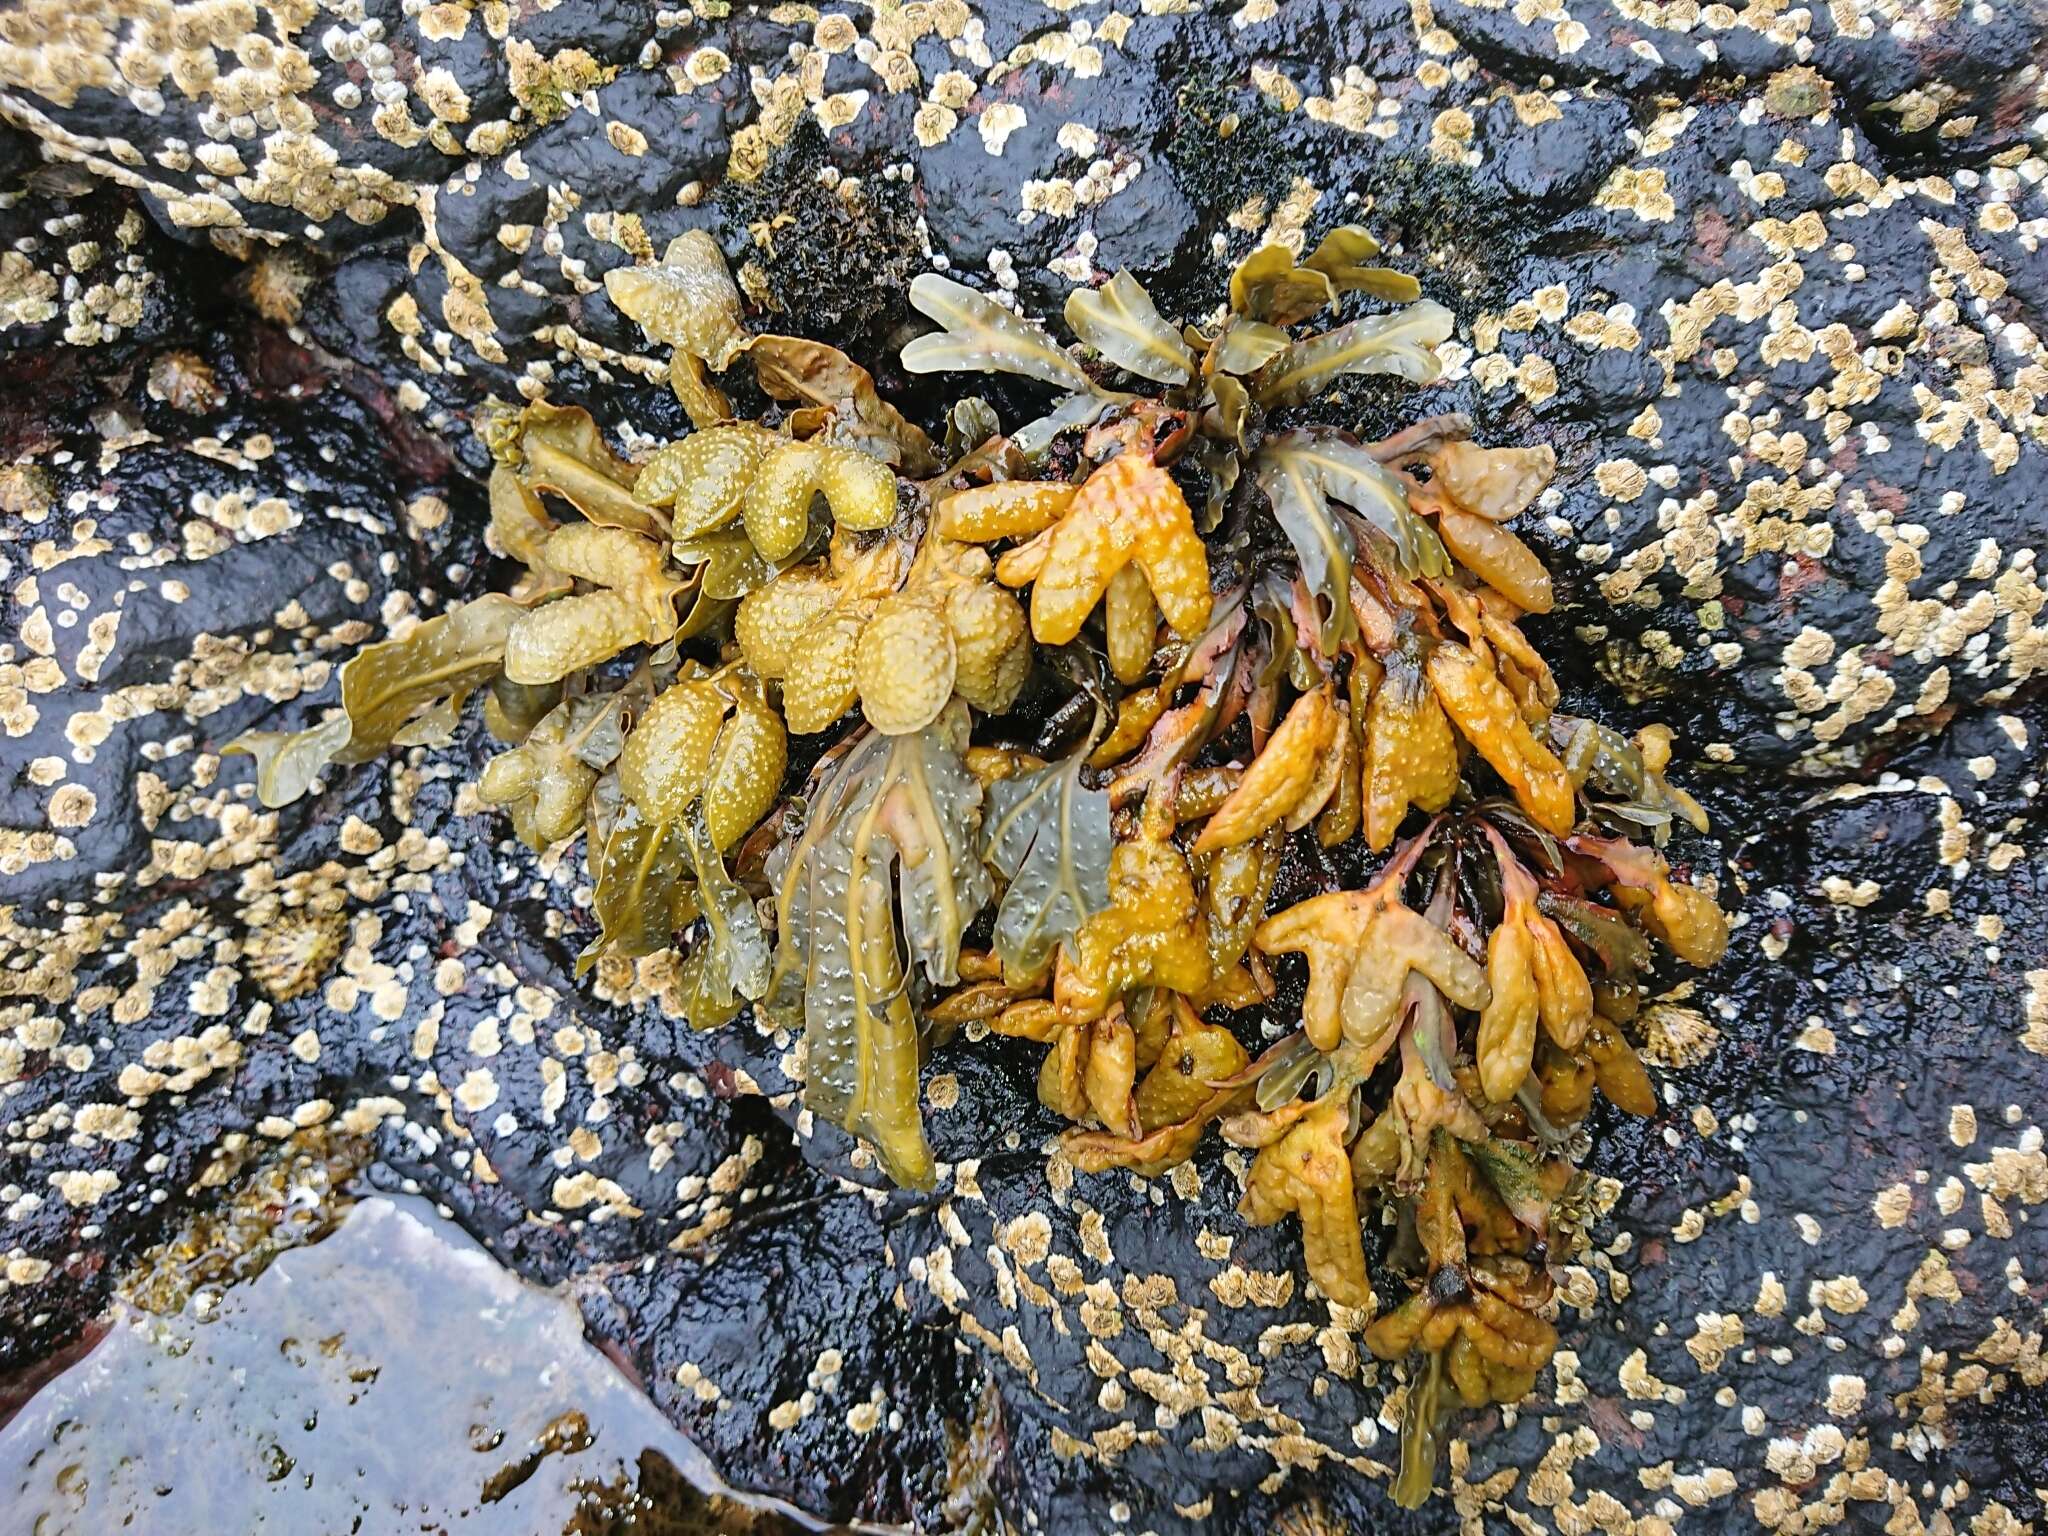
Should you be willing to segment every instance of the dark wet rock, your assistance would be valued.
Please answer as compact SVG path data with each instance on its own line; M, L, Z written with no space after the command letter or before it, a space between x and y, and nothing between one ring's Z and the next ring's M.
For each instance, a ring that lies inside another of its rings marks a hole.
M214 1294L204 1312L154 1316L125 1305L88 1359L0 1429L0 1469L14 1514L44 1531L113 1529L146 1522L156 1529L371 1528L394 1521L500 1524L529 1531L611 1529L637 1506L671 1530L791 1530L691 1488L677 1467L700 1483L716 1478L697 1451L583 1338L574 1305L480 1262L475 1245L417 1201L357 1203L320 1246L283 1255L270 1270Z
M1457 4L1447 7L1442 24L1487 67L1513 78L1547 77L1568 85L1597 85L1625 95L1657 91L1681 92L1698 84L1709 62L1696 41L1682 33L1604 15L1588 23L1546 15L1527 15L1515 8Z
M1394 1457L1393 1376L1305 1285L1292 1229L1251 1230L1236 1216L1237 1156L1214 1142L1173 1181L1062 1173L1033 1092L1037 1047L958 1038L927 1066L927 1122L947 1176L932 1197L888 1194L853 1144L800 1112L795 1043L746 1022L700 1037L672 1016L660 962L572 977L589 925L578 862L538 863L461 797L489 743L472 720L451 747L337 773L321 798L272 818L218 747L245 727L303 725L334 696L327 664L422 595L427 610L482 583L474 408L538 392L661 437L682 425L654 358L603 297L602 272L695 227L719 238L772 326L847 344L905 407L931 421L947 394L896 369L908 279L942 256L955 276L1053 314L1075 280L1130 264L1176 312L1201 313L1259 237L1366 221L1459 317L1463 362L1426 394L1346 390L1347 420L1470 409L1489 438L1553 441L1564 469L1532 533L1574 603L1533 629L1579 710L1677 725L1717 834L1674 846L1744 916L1731 957L1706 978L1672 974L1649 1027L1668 1107L1648 1124L1597 1114L1590 1157L1608 1213L1567 1286L1564 1355L1528 1406L1466 1420L1458 1513L1487 1528L1958 1527L2042 1518L2036 1482L2044 988L2040 521L2043 262L2026 227L2039 166L2024 141L2042 22L2016 6L1893 27L1814 12L1809 58L1789 13L1691 25L1462 5L1304 3L1182 15L990 5L831 20L742 8L715 20L575 1L511 18L517 59L476 12L386 6L294 34L308 72L249 134L167 88L161 114L107 83L58 101L46 57L0 56L0 85L52 150L5 208L9 452L41 476L37 518L8 513L6 707L35 709L0 788L10 859L0 1014L0 1362L25 1367L80 1335L129 1256L245 1156L312 1119L376 1138L379 1180L431 1194L522 1273L575 1285L591 1324L730 1476L825 1513L942 1525L976 1500L946 1468L977 1422L995 1451L991 1498L1036 1529L1258 1531L1311 1500L1359 1529L1443 1530L1446 1507L1394 1516L1374 1475ZM150 393L151 366L175 349L211 368L223 398L195 416ZM400 144L373 123L383 85L423 131L446 78L467 96L468 119ZM278 292L300 345L230 304ZM290 159L305 107L334 158ZM135 193L88 190L109 162L141 166ZM93 801L79 826L50 824L67 785ZM992 387L1007 420L1037 404L1031 386ZM127 701L83 754L75 722Z
M1625 101L1612 97L1574 97L1559 105L1561 115L1556 120L1532 126L1522 124L1512 103L1503 101L1490 106L1485 113L1485 130L1500 185L1512 197L1564 212L1588 199L1627 152L1627 132L1633 117Z
M875 1202L809 1174L757 1201L723 1239L715 1262L669 1255L585 1283L589 1325L635 1362L658 1405L720 1464L798 1505L846 1519L920 1520L920 1528L943 1530L949 1459L980 1407L987 1372L975 1355L956 1349L944 1319L918 1318L904 1304L897 1229L879 1220Z
M134 200L109 191L76 166L40 166L37 141L0 126L0 185L15 189L0 201L0 352L9 359L9 388L48 387L68 376L82 350L93 349L98 367L163 334L177 313L179 285L170 272L171 257ZM19 437L19 424L9 422L9 437ZM16 454L28 445L10 445Z

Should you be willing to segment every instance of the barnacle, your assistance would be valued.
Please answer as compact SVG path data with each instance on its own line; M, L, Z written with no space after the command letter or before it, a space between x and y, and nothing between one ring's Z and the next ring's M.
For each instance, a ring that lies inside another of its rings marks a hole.
M158 355L151 363L146 386L151 397L187 414L204 415L219 408L225 398L225 392L218 383L214 368L197 354L186 350L171 350Z
M252 929L245 939L241 963L248 975L276 1002L287 1002L310 993L319 986L344 948L348 934L348 920L342 912L295 908L284 911L276 922Z
M1567 1134L1599 1093L1630 1114L1656 1115L1661 1100L1629 1036L1656 945L1705 966L1727 946L1727 917L1658 850L1705 814L1669 777L1673 738L1561 713L1559 684L1520 624L1555 601L1542 560L1508 525L1537 505L1557 468L1549 447L1479 446L1465 416L1430 416L1381 440L1273 420L1355 373L1427 384L1452 318L1346 225L1302 256L1276 243L1238 265L1220 321L1177 328L1127 271L1069 300L1073 349L1000 302L932 273L911 284L911 304L941 327L903 348L907 370L1012 373L1058 392L1042 414L1008 432L985 400L952 401L937 443L841 351L801 337L753 334L714 241L689 233L655 261L606 273L605 294L661 347L693 431L629 459L585 411L542 403L482 416L493 465L486 544L509 584L361 650L339 673L340 710L301 733L245 736L265 805L304 794L328 765L448 741L472 692L499 743L476 788L537 849L584 834L593 926L579 968L679 949L674 992L693 1026L722 1025L753 1002L764 1026L800 1033L804 1104L908 1186L936 1176L917 1105L926 1049L991 1032L1044 1045L1036 1086L1074 1170L1163 1175L1214 1133L1250 1152L1241 1211L1257 1225L1298 1219L1306 1269L1332 1304L1380 1311L1363 1334L1374 1354L1408 1361L1398 1498L1426 1497L1450 1408L1518 1400L1555 1349L1547 1265L1579 1240ZM715 375L745 365L773 409L742 421ZM790 732L821 738L799 793L786 796ZM1312 332L1306 323L1354 292L1391 305ZM1364 1226L1392 1228L1385 1273L1367 1272ZM1254 1060L1232 1013L1256 1008L1270 1044ZM1274 1015L1306 975L1298 1021Z

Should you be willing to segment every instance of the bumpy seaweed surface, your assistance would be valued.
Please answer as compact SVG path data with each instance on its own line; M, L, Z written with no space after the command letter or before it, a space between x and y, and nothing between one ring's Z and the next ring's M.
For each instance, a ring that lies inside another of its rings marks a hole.
M638 1358L659 1401L736 1475L828 1511L942 1519L990 1506L1050 1527L1262 1529L1290 1509L1391 1524L1366 1463L1391 1464L1393 1431L1342 1333L1297 1284L1292 1232L1242 1226L1226 1149L1212 1143L1174 1190L1052 1172L1029 1044L941 1049L923 1081L939 1192L873 1197L840 1182L850 1144L784 1130L798 1116L783 1056L580 991L574 861L536 865L464 805L448 753L356 767L313 803L262 812L222 745L245 729L308 724L341 657L409 609L467 593L484 558L470 413L487 391L576 403L665 439L683 420L597 276L687 226L712 229L757 302L899 268L905 243L1051 314L1074 284L1132 266L1174 314L1220 302L1229 256L1356 217L1404 248L1469 351L1422 400L1360 388L1332 418L1379 436L1419 409L1468 409L1485 441L1552 442L1562 463L1539 542L1570 601L1536 633L1574 709L1628 727L1663 717L1721 776L1690 779L1713 817L1723 898L1744 914L1728 959L1653 1013L1663 1112L1645 1127L1593 1112L1591 1167L1616 1181L1533 1402L1467 1426L1449 1461L1461 1516L1552 1528L2009 1529L2038 1518L2042 1013L2038 527L2040 332L2032 21L2018 8L1939 13L1329 7L1281 3L1206 14L938 6L873 17L428 7L416 16L279 10L259 20L275 47L235 58L236 8L195 6L170 44L114 19L65 27L29 6L0 31L8 112L59 152L1 213L10 369L6 842L5 1349L26 1365L76 1333L129 1253L256 1141L330 1119L377 1138L387 1177L424 1183L527 1272L580 1281L593 1324ZM767 175L846 214L826 245L741 194ZM865 291L804 323L888 329ZM231 289L299 341L216 308ZM994 1449L989 1486L961 1474L964 1445ZM488 744L467 722L453 760L480 766Z

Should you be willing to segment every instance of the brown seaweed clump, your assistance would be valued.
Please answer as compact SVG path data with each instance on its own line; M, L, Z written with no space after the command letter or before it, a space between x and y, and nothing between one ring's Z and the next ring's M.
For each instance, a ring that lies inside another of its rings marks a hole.
M807 1107L860 1137L897 1182L924 1186L936 1173L918 1114L918 1069L932 1041L963 1026L1046 1043L1038 1089L1078 1170L1164 1173L1214 1132L1253 1153L1241 1209L1251 1223L1299 1220L1308 1275L1333 1304L1358 1310L1375 1354L1412 1361L1399 1497L1426 1497L1447 1408L1521 1398L1555 1349L1548 1263L1568 1253L1576 1173L1564 1150L1596 1087L1627 1112L1652 1114L1657 1099L1629 1037L1655 941L1700 966L1725 947L1725 918L1659 851L1675 821L1705 826L1697 803L1667 783L1668 732L1619 733L1560 711L1552 673L1519 624L1554 601L1544 565L1510 528L1555 473L1549 448L1476 446L1465 418L1434 416L1379 442L1304 421L1301 409L1346 374L1432 382L1452 318L1347 226L1302 260L1274 245L1242 263L1215 324L1173 326L1127 272L1067 303L1076 350L989 298L937 274L916 279L910 299L941 328L903 349L910 371L1014 373L1058 391L1045 415L1006 434L985 402L960 399L939 444L880 396L868 372L821 343L744 331L741 300L711 242L686 235L658 263L609 274L612 299L673 353L670 380L697 429L635 462L616 454L587 413L543 405L492 422L491 546L522 572L513 584L361 651L341 672L341 711L304 733L247 737L266 804L302 795L330 765L446 739L472 693L504 745L478 789L536 849L584 837L596 924L582 963L680 947L691 1023L712 1028L750 1005L804 1038ZM1279 972L1302 965L1308 987L1297 1025L1254 1059L1232 1017L1271 1004ZM1371 867L1370 879L1268 912L1290 842L1321 869ZM1368 1274L1364 1232L1385 1211L1399 1233L1388 1260L1416 1289L1390 1305ZM776 409L740 421L718 377L744 357ZM1313 333L1306 323L1354 291L1400 306ZM796 797L782 795L791 734L828 739ZM969 927L993 906L991 948L964 948Z

